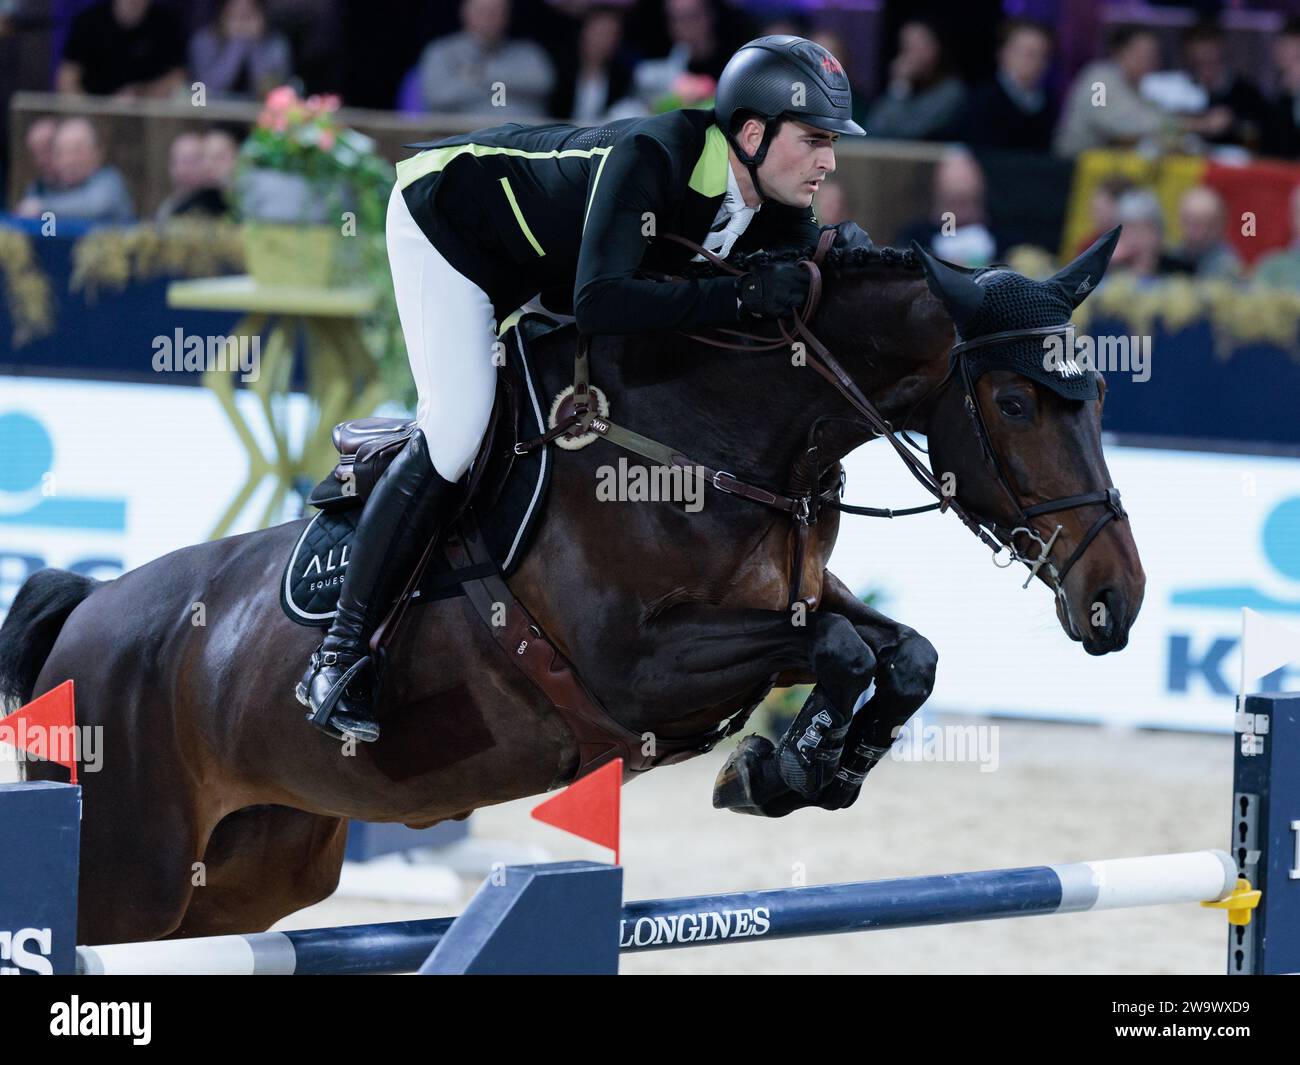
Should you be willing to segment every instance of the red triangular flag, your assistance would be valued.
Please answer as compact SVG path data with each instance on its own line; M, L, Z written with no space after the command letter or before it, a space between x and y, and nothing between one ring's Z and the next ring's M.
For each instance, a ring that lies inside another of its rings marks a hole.
M67 767L70 771L72 785L77 783L77 754L74 742L66 743L64 738L75 737L74 685L72 680L68 680L0 720L0 741L44 759Z
M620 806L623 760L616 759L599 769L576 781L559 794L543 802L532 811L533 818L615 851L615 864L619 864Z

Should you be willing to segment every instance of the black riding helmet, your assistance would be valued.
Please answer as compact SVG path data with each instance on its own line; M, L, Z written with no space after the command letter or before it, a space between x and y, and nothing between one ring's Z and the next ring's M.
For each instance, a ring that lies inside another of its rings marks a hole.
M761 195L757 169L765 158L774 131L771 120L783 115L820 129L851 135L865 135L865 131L852 119L851 87L842 66L829 51L807 39L790 35L770 35L746 43L731 58L720 75L714 103L717 122L740 161L745 165ZM732 123L738 111L753 112L767 122L762 141L752 156L743 151L732 133Z

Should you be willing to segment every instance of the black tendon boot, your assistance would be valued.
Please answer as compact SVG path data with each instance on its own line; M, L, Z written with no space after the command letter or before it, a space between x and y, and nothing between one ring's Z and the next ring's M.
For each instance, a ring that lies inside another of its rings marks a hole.
M363 742L374 742L380 733L372 705L375 678L368 646L371 635L402 590L422 552L449 513L457 485L442 478L432 466L423 432L419 430L379 479L366 502L354 536L336 615L322 645L312 654L310 666L296 690L298 701L310 707L309 722L336 738L341 733Z
M777 746L775 751L779 774L788 787L807 799L815 799L832 780L838 768L852 716L841 714L819 689L814 689L793 723Z

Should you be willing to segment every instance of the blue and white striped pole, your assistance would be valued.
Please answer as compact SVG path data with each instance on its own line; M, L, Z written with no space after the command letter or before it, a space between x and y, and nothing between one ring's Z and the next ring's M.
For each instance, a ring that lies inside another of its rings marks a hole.
M1236 885L1237 867L1224 851L1200 852L867 882L633 902L623 906L616 949L621 953L1070 912L1227 899ZM485 883L450 937L453 918L162 942L78 948L78 971L88 974L371 974L415 971L438 944L461 937L474 942L490 941L494 930L478 915L518 913L509 893L534 881L573 877L575 889L582 880L609 876L613 868L581 861L558 865L508 869L501 885ZM523 971L524 936L511 956L516 971ZM548 927L565 927L565 913L553 912ZM585 950L577 935L569 945L575 959Z
M1236 884L1237 869L1227 853L1220 851L1199 852L779 890L629 903L624 907L620 933L620 950L625 952L985 920L1043 914L1136 907L1177 902L1219 901L1230 896Z

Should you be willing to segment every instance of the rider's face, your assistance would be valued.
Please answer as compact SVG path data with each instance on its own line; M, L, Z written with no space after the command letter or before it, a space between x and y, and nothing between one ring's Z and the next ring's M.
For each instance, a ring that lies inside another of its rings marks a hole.
M835 170L834 143L839 134L818 129L800 122L786 120L770 144L765 160L758 168L759 179L764 193L771 199L790 206L803 208L810 205L824 178Z

